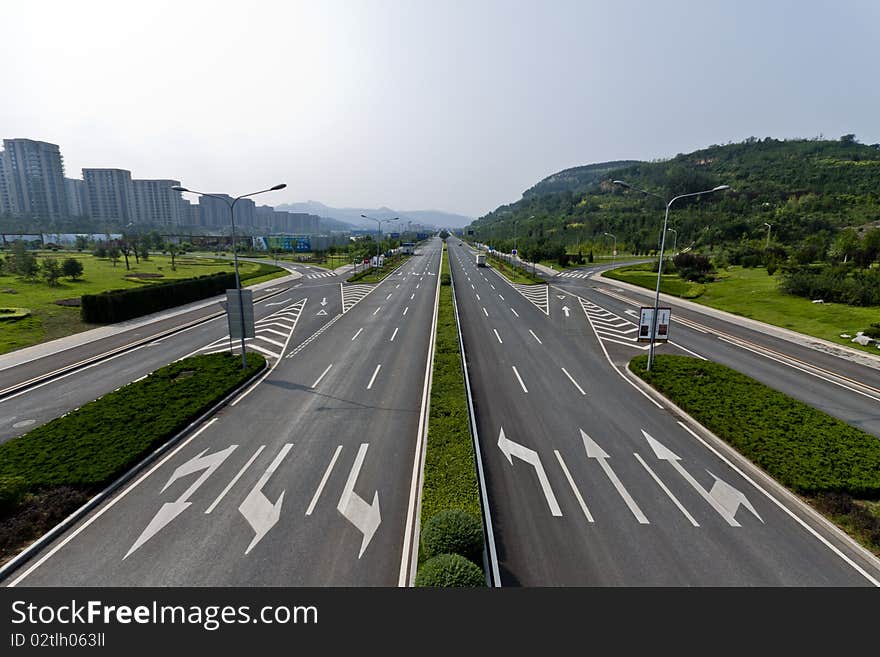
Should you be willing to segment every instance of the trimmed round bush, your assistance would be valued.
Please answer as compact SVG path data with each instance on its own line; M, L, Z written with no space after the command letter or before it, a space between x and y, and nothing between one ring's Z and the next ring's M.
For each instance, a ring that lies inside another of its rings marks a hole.
M426 524L421 533L421 543L425 556L429 558L442 554L449 553L458 554L475 563L480 563L482 559L483 541L483 530L481 521L469 513L458 509L451 509L442 511L433 516Z
M417 587L481 587L485 585L485 577L481 569L472 562L458 554L441 554L426 561L419 570L415 583Z

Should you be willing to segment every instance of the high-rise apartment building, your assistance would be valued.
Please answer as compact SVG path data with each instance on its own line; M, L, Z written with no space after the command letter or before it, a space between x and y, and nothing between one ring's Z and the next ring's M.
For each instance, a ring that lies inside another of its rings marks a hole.
M82 171L85 184L89 215L94 219L105 220L126 223L137 221L133 186L130 171L119 169L91 168L84 168Z
M88 215L85 184L83 180L65 178L64 181L67 199L69 216L74 217L83 217Z
M211 196L203 195L199 197L199 225L210 227L231 227L229 205L234 200L230 196L223 194L214 194ZM235 202L234 217L236 227L247 228L254 227L256 220L256 204L250 199L245 198Z
M45 220L55 220L69 217L66 190L65 192L63 162L59 147L55 144L27 139L3 139L4 151L0 156L2 160L0 178L0 211L18 217L29 217Z
M156 180L134 179L132 183L135 205L135 222L143 224L150 224L169 228L179 226L187 222L186 211L181 193L172 189L173 186L180 186L180 182L175 180Z

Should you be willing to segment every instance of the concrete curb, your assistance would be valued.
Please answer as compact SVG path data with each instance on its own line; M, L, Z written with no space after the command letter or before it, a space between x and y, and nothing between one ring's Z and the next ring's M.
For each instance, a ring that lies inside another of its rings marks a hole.
M876 355L788 329L724 311L666 294L661 292L660 298L667 303L674 303L698 313L747 327L767 335L785 340L792 343L876 369L880 369L880 355ZM653 294L652 291L626 282L604 277L602 271L592 275L588 280L598 275L604 283L644 294Z
M59 523L23 550L0 568L0 582L4 581L15 571L26 563L39 552L105 501L147 467L158 459L172 447L191 433L209 418L225 406L255 380L264 373L269 366L266 360L262 369L256 372L231 392L191 422L183 429L135 465Z
M678 416L700 432L712 442L714 447L774 494L779 502L785 502L791 512L800 517L793 509L801 511L807 518L801 518L804 522L811 521L813 525L818 525L860 558L875 570L874 577L880 577L880 559L852 538L843 530L828 519L802 498L777 481L773 477L699 422L662 393L631 372L628 363L623 368L622 375L628 377L647 394L662 402L673 415Z

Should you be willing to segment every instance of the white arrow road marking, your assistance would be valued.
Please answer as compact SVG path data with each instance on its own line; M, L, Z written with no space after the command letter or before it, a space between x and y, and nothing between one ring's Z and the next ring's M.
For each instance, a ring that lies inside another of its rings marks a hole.
M553 516L562 516L562 513L538 454L536 451L519 444L507 438L502 426L497 444L511 465L513 464L512 456L514 456L533 466L535 470L547 502Z
M564 295L556 295L559 300L563 300L567 297Z
M326 297L323 297L320 305L322 306L326 306L327 304L327 302Z
M662 481L647 464L638 453L634 452L634 456L667 495L691 523L695 527L699 527L698 523Z
M238 510L245 518L256 534L245 551L247 555L252 549L274 526L278 522L285 491L281 493L273 505L263 493L262 489L294 445L290 443L285 443L281 450L240 505Z
M710 491L710 495L717 500L731 514L734 518L740 505L743 505L763 523L764 521L743 493L715 475L707 469L708 474L714 478L715 482Z
M643 435L649 444L658 459L668 461L675 469L722 517L731 526L737 527L741 526L736 520L728 508L701 486L691 474L687 472L679 462L681 458L642 429ZM721 480L716 480L716 484ZM730 499L726 501L730 504Z
M562 309L566 317L569 317L570 315L570 310L567 306L563 306L563 308Z
M336 509L364 535L358 556L359 560L379 526L381 522L381 518L378 495L378 491L374 492L372 504L367 504L353 489L362 466L369 444L363 443L360 447Z
M208 508L205 510L205 514L210 514L222 500L228 492L240 478L264 449L266 445L261 445L233 478L221 492Z
M205 471L173 502L165 503L156 514L123 558L123 560L135 551L191 505L188 499L226 459L236 449L237 445L231 445L224 450L205 456L206 449L185 463L177 467L161 490L164 492L173 482L180 478L202 470Z
M588 522L593 523L594 519L587 507L559 451L554 449L554 452L561 468Z
M581 429L579 429L586 452L587 457L596 459L610 481L640 524L649 524L648 520L610 466L606 461L611 457Z

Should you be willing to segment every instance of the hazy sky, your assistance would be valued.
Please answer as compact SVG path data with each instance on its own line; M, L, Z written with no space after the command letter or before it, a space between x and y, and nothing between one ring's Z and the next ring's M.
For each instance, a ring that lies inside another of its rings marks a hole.
M437 208L476 217L514 199L542 177L569 166L623 158L653 159L750 136L792 137L854 133L864 143L880 142L880 3L876 1L673 0L487 1L478 0L322 1L30 1L0 0L0 137L28 137L60 144L69 177L80 177L80 167L125 167L139 178L175 178L198 190L243 193L284 181L289 188L260 199L272 204L313 199L337 206L388 206L403 210Z

